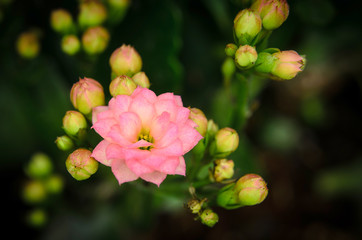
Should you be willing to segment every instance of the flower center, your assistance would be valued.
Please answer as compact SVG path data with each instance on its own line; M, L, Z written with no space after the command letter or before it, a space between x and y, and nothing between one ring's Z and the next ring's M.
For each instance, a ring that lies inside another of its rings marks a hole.
M154 143L154 139L152 137L149 133L150 132L141 131L141 132L138 136L138 141L143 140L144 140L150 143ZM149 150L153 148L152 144L151 146L143 147L139 147L139 149L144 150Z

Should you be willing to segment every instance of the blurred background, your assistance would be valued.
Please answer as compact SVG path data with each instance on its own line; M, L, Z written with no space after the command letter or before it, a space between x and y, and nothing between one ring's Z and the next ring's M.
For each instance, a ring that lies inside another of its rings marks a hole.
M64 134L61 121L66 111L72 108L69 98L70 87L81 77L92 77L107 86L112 78L108 61L112 51L124 43L135 47L143 58L143 69L151 80L151 89L158 94L170 91L182 95L184 105L200 108L221 127L229 126L228 99L225 95L220 67L225 57L224 48L227 43L233 42L232 27L234 16L249 2L244 0L132 0L124 19L118 24L110 27L110 41L105 51L96 57L89 57L83 54L71 57L63 53L60 47L60 37L51 29L49 21L51 11L60 7L67 9L76 17L78 4L71 0L0 0L0 144L2 156L0 161L1 197L4 214L2 232L15 239L24 235L31 239L161 239L165 238L182 239L362 239L362 126L361 90L362 86L362 23L360 14L362 7L361 1L313 0L289 0L290 14L286 22L272 34L268 46L288 50L292 49L307 56L306 69L293 80L281 82L266 80L265 84L251 84L259 90L255 102L257 107L242 133L239 149L230 157L235 161L238 175L259 172L268 183L269 195L262 204L230 211L214 208L221 220L213 229L196 222L179 199L158 195L139 187L139 183L119 186L107 167L101 166L98 172L87 181L77 182L67 173L64 162L67 155L56 148L54 142L56 137ZM32 155L41 151L51 158L54 172L64 180L62 193L50 197L41 206L46 214L44 223L37 227L31 226L28 215L35 207L22 199L22 190L29 179L24 170ZM17 54L15 44L19 34L30 29L36 29L40 36L41 50L36 58L27 61Z

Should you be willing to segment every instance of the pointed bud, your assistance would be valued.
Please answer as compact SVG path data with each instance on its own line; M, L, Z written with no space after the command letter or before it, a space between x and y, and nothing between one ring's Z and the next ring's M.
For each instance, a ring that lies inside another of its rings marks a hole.
M84 2L80 4L80 11L78 16L78 20L79 24L82 28L91 27L100 25L106 20L107 14L106 8L104 6L101 2L95 1L84 1Z
M219 218L217 214L210 209L206 209L201 213L200 218L202 224L209 226L207 227L212 227L218 222Z
M44 185L41 181L37 180L35 180L27 183L24 187L22 194L24 201L30 204L34 204L39 203L45 200L46 198L46 190Z
M255 63L258 57L258 55L255 48L251 46L247 45L244 45L239 47L235 54L235 62L237 66L241 69L248 69L254 66Z
M80 48L80 42L77 36L73 35L66 35L68 36L64 36L62 39L61 45L62 51L69 55L73 55L79 52Z
M236 150L238 146L239 142L239 138L238 134L234 129L228 128L222 128L216 133L215 137L214 142L212 142L210 151L213 156L221 158L227 156Z
M238 48L235 44L231 43L230 43L226 45L225 50L226 55L230 57L234 57L235 53Z
M101 26L96 26L98 27L93 27L89 28L83 33L82 40L83 47L86 53L90 54L90 55L102 53L106 48L108 44L110 37L108 30Z
M193 121L198 125L195 129L204 137L205 137L207 129L207 123L208 125L207 119L205 115L200 109L196 108L191 108L189 118Z
M116 49L112 54L110 58L110 65L113 73L117 76L123 75L132 76L140 71L141 71L142 65L142 60L140 56L136 50L132 47L128 45L122 45L122 46Z
M238 13L234 20L234 32L239 44L245 45L246 44L250 44L252 41L257 35L260 32L262 23L260 18L258 14L255 13L249 9L244 9Z
M139 86L143 87L144 88L148 88L150 87L150 83L149 79L145 73L143 72L139 72L135 74L132 78L135 83Z
M56 141L55 142L58 148L63 151L67 151L73 148L74 146L73 140L68 136L66 135L62 135L64 136L57 137Z
M266 197L268 193L268 189L266 185L266 183L263 179L263 178L258 175L254 174L247 174L238 180L235 185L235 191L238 192L239 203L244 206L250 206L258 204L262 202Z
M234 163L232 160L222 159L216 159L214 163L214 168L212 174L212 180L216 182L221 182L224 180L232 178L234 174Z
M16 44L16 48L19 55L24 58L29 59L35 58L39 53L40 49L40 46L39 39L36 33L32 31L28 31L21 34L18 38Z
M109 87L110 92L113 97L117 96L118 95L131 95L133 92L137 87L136 83L129 77L125 75L122 75L113 79Z
M105 99L102 85L94 79L90 78L85 78L81 79L73 85L70 94L70 99L74 107L82 113L86 115L90 114L94 107L100 106L105 104Z
M273 74L276 78L276 80L289 80L293 78L300 72L304 69L305 63L305 58L301 56L296 52L292 50L288 50L290 51L283 51L274 53L273 55L276 59L273 69L271 70L271 74Z
M261 16L263 27L267 30L273 30L279 27L287 18L289 14L289 6L286 0L257 0L252 4L251 9L253 10Z
M92 153L89 150L80 148L80 149L75 150L74 152L69 155L65 163L68 171L71 175L74 178L78 181L87 179L98 170L98 162L93 158L91 156Z
M274 66L277 59L276 57L271 54L267 52L262 52L258 54L258 56L257 60L255 64L255 70L262 73L270 73Z
M74 27L73 20L71 15L67 10L63 9L56 9L58 10L53 10L51 13L50 23L53 30L62 34L66 34L71 33Z
M53 165L50 158L45 154L43 153L36 153L31 157L30 161L25 170L29 177L37 179L42 178L44 178L50 175L53 169Z
M80 112L74 111L67 111L64 117L63 118L63 128L66 133L70 136L74 136L76 137L80 134L87 128L87 123L85 118Z

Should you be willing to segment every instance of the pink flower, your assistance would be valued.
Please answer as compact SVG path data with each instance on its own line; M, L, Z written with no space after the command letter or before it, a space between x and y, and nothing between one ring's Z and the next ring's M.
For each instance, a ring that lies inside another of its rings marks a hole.
M146 181L151 182L159 186L162 181L166 178L167 174L172 174L185 175L185 163L183 155L190 151L198 142L202 137L195 128L198 125L189 119L190 109L183 107L181 96L177 96L172 93L166 93L156 96L154 92L146 88L138 87L130 96L124 95L118 95L110 100L108 106L100 106L93 109L93 127L97 133L101 135L104 139L96 147L93 151L92 156L98 161L103 164L111 167L113 173L120 184L138 179L140 177Z

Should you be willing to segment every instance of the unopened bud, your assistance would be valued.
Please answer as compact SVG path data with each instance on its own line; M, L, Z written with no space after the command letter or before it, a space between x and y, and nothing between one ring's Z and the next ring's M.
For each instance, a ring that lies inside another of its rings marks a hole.
M268 193L268 189L266 183L263 179L263 178L258 175L254 174L247 174L238 180L235 185L235 191L238 192L239 203L244 206L250 206L258 204L262 202L266 197Z
M96 26L98 27L93 27L89 28L83 33L82 40L83 47L86 53L90 54L90 55L102 53L106 48L108 44L110 37L108 30L101 26Z
M122 45L122 46L116 49L112 54L110 58L110 65L113 73L117 76L123 75L132 76L140 71L142 67L142 60L140 56L136 50L132 47L128 45Z
M255 63L258 57L258 55L255 48L251 46L247 45L244 45L239 47L235 54L235 62L239 68L244 69L248 69L254 66Z
M125 75L121 75L112 80L112 81L109 87L110 92L113 97L114 97L118 95L131 95L133 92L137 87L136 83L129 77Z
M212 227L218 222L219 218L217 214L210 209L206 209L201 213L200 218L202 224L209 226L207 227Z
M232 160L222 159L216 159L214 163L214 168L212 174L212 180L216 181L217 182L221 182L224 180L232 178L234 174L234 163Z
M222 128L216 133L215 137L214 142L212 142L210 151L213 156L221 158L227 156L236 150L239 144L239 138L238 134L234 129L228 128Z
M230 81L231 78L235 72L236 68L235 66L235 62L233 58L229 57L227 57L223 63L221 67L221 71L225 80L226 81Z
M81 27L85 28L87 27L91 27L100 25L106 20L107 14L106 8L104 6L101 2L95 1L84 1L84 2L80 4L80 11L78 17L78 21Z
M77 36L73 35L66 35L68 36L64 36L62 39L61 45L62 51L69 55L73 55L79 52L80 48L80 42Z
M61 192L63 188L64 183L62 177L58 175L53 175L46 179L45 185L47 192L51 193L52 194L56 194Z
M47 220L47 216L46 212L42 209L41 208L37 208L37 209L32 210L27 214L26 219L27 223L33 227L38 228L42 227L46 224Z
M110 5L111 6L118 9L123 9L128 7L130 3L130 0L108 0L108 1Z
M150 83L149 79L145 73L143 72L139 72L134 75L133 76L132 78L135 83L139 86L143 87L144 88L148 88L150 87Z
M252 4L251 9L253 10L261 16L263 27L267 30L273 30L279 27L287 18L289 14L289 6L286 0L257 0Z
M274 53L273 55L276 59L273 69L271 70L271 74L275 76L277 81L278 80L289 80L293 78L300 72L304 69L305 63L305 58L301 56L296 52L292 50L288 50L290 51L283 51Z
M207 129L207 125L208 123L207 119L205 115L200 109L196 108L191 108L189 118L193 121L198 125L195 129L204 137L205 137Z
M53 169L53 165L50 158L45 154L43 153L37 153L32 156L28 165L26 169L25 170L29 177L37 179L42 178L49 176Z
M234 57L235 53L238 48L235 44L231 43L230 43L226 45L225 50L226 55L230 57Z
M254 13L252 10L248 9L244 9L238 13L234 20L234 32L239 44L245 45L246 44L250 44L255 37L260 32L262 24L261 20L258 14Z
M87 127L87 123L85 118L80 112L74 111L67 111L64 117L63 118L63 128L66 133L70 136L73 136L78 137L78 135L83 133Z
M67 151L73 148L74 146L73 140L68 136L66 135L62 135L64 136L57 137L56 141L55 142L58 148L63 151Z
M74 178L79 181L87 179L98 170L98 163L95 159L91 157L91 151L84 149L81 148L74 151L74 152L69 155L65 163L68 171L71 175Z
M258 54L258 58L255 64L255 70L262 73L270 73L274 66L277 59L277 58L270 53L266 52L262 52Z
M70 99L74 107L82 113L86 115L90 114L94 107L100 106L105 104L105 99L102 85L97 81L91 78L82 78L72 86L70 94Z
M34 204L39 203L45 200L47 193L46 195L46 190L44 185L42 182L38 180L34 180L27 183L24 187L22 195L25 202L29 203L30 204Z
M219 129L218 125L211 119L209 120L208 121L207 130L209 137L214 137L215 135Z
M40 46L39 39L36 33L32 31L28 31L30 32L25 32L21 34L18 38L16 43L16 47L18 54L22 57L27 59L31 59L37 56L40 50Z
M73 29L74 28L72 16L71 15L67 10L63 9L56 9L58 10L53 10L51 13L51 17L50 22L51 20L51 26L53 29L53 30L62 34L66 34L71 32Z

